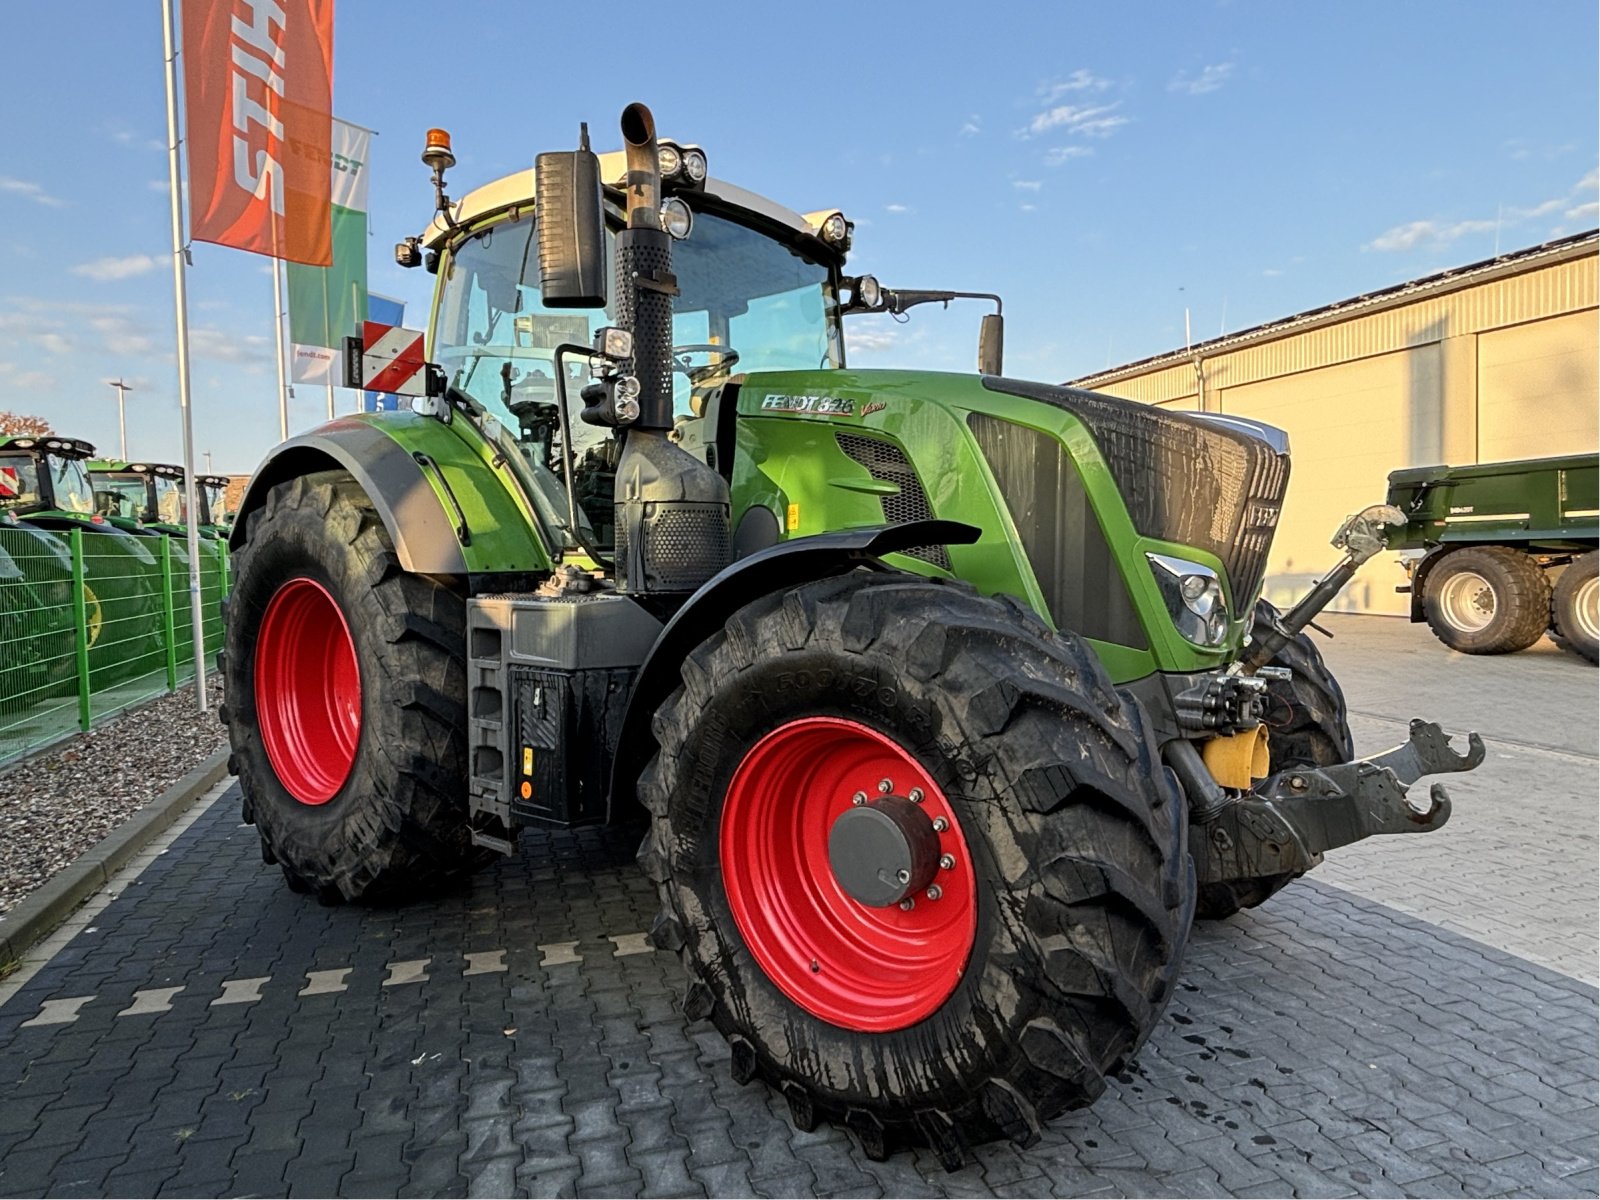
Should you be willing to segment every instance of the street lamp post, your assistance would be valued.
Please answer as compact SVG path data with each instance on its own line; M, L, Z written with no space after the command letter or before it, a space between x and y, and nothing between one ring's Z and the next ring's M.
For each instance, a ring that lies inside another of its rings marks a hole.
M110 385L116 388L118 393L119 419L119 427L121 443L121 455L122 461L126 462L128 457L126 438L125 409L125 392L133 389L120 380L108 381Z

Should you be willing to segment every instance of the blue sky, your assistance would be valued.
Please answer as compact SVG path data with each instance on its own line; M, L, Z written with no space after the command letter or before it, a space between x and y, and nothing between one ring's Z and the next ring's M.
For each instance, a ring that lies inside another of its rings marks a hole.
M578 121L589 120L598 149L613 146L618 112L632 99L651 104L663 134L704 145L714 173L802 211L839 205L858 223L852 265L896 286L995 291L1006 297L1008 373L1058 381L1183 345L1186 306L1196 341L1597 225L1596 5L1590 0L1535 3L1097 4L612 5L605 7L522 3L336 0L335 114L379 131L372 156L372 290L406 298L417 321L433 278L389 265L391 244L428 221L432 193L418 155L428 126L451 129L459 161L450 178L455 195L575 142ZM130 381L130 452L139 457L180 458L158 0L8 4L8 67L0 88L7 149L0 163L0 367L9 386L0 407L46 415L59 429L116 449L115 376ZM216 470L249 471L278 438L269 277L263 259L199 244L188 276L197 452L212 451ZM971 370L981 308L917 309L906 326L874 318L846 328L854 364ZM291 413L296 430L313 425L325 407L321 389L302 386Z

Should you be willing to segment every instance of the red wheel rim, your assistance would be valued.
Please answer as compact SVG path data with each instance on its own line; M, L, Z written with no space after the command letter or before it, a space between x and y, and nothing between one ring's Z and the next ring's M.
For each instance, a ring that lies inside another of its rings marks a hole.
M975 939L977 906L975 876L960 827L944 794L914 757L891 738L860 723L828 716L794 719L765 736L744 756L728 787L720 824L720 849L724 885L735 922L756 961L789 999L824 1021L855 1031L880 1032L907 1027L929 1016L945 1002L963 975ZM829 834L835 820L852 807L855 794L879 797L881 780L890 780L892 795L922 794L921 806L939 833L940 851L954 863L937 871L938 899L918 892L911 909L869 907L849 895L834 877L829 858Z
M361 730L361 689L359 668L350 629L328 589L308 578L297 578L281 586L272 598L263 617L256 646L254 688L258 723L270 762L280 782L297 801L309 805L323 805L341 789L352 769Z

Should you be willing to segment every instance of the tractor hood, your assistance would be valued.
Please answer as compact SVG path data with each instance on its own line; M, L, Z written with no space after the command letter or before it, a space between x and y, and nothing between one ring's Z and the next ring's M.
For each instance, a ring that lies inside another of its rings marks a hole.
M1260 423L1212 414L1180 413L1084 390L999 377L983 377L983 385L990 390L1038 401L1071 412L1087 426L1118 486L1134 526L1142 535L1205 549L1222 561L1236 598L1254 597L1259 589L1289 479L1288 440L1283 431Z

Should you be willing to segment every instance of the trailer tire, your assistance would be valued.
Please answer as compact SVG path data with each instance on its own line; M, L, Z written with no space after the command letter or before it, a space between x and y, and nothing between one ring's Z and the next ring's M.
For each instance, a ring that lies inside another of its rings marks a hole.
M1301 632L1283 646L1268 665L1288 668L1292 678L1269 680L1267 690L1268 703L1264 721L1269 731L1269 775L1297 766L1324 767L1353 760L1354 750L1344 694L1309 633ZM1250 879L1200 884L1196 917L1215 921L1260 904L1300 875L1287 873ZM1253 638L1258 640L1278 624L1282 613L1267 600L1257 602L1253 617Z
M1595 664L1600 653L1597 643L1597 625L1600 621L1600 587L1597 583L1597 567L1600 563L1600 551L1591 551L1572 561L1561 575L1554 589L1552 598L1553 632L1559 644Z
M1452 649L1469 654L1496 654L1516 652L1532 646L1549 628L1551 591L1545 572L1528 554L1510 547L1487 545L1465 547L1447 552L1427 572L1423 605L1426 621L1440 641Z
M290 887L323 901L401 899L433 890L493 857L470 842L466 802L465 602L453 581L404 572L381 520L359 486L342 472L321 472L278 484L248 516L245 541L237 553L226 635L228 730L247 812Z
M1192 921L1194 886L1184 805L1138 701L1114 688L1089 646L1071 633L1054 633L1015 600L983 597L967 585L890 572L858 571L762 598L738 611L682 664L683 684L658 711L653 728L660 749L641 777L640 795L652 819L639 858L662 898L655 943L678 953L689 975L686 1015L709 1018L730 1044L736 1081L760 1077L786 1098L794 1124L805 1130L824 1117L844 1121L874 1159L905 1143L927 1143L954 1170L970 1145L1003 1135L1028 1145L1051 1116L1090 1103L1142 1044L1168 1003ZM829 833L856 808L888 806L941 833L936 892L902 879L914 904L853 900ZM927 947L925 961L897 940L910 930Z

